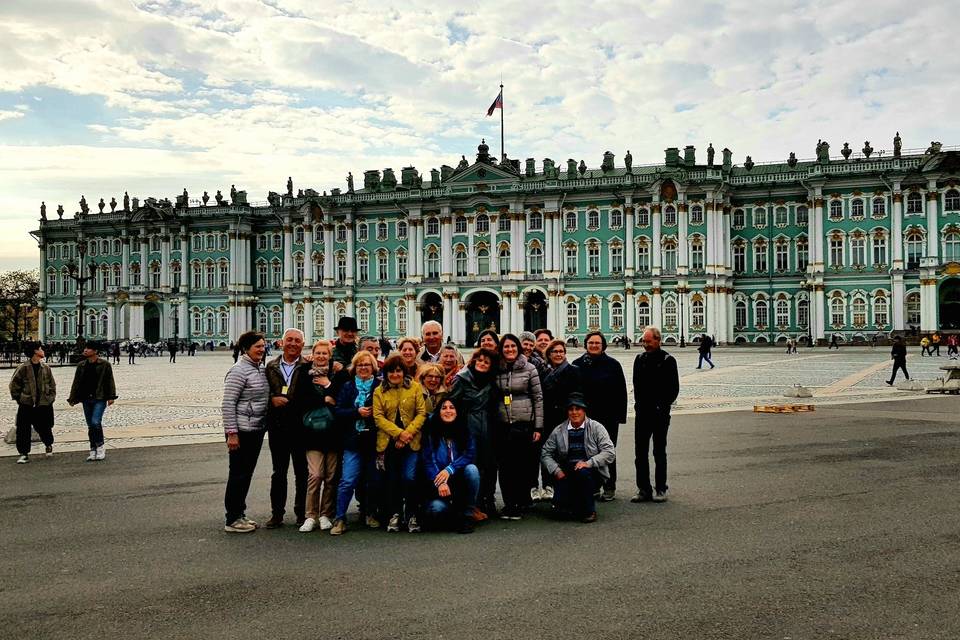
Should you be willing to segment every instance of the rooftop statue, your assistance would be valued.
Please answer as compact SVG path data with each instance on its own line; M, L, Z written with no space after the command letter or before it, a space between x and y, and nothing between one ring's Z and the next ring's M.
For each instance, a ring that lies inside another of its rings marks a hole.
M40 208L41 220L46 220L47 218L46 213L47 215L45 202L42 202Z
M899 158L901 155L902 143L900 135L897 130L893 143L894 147L893 154L895 158Z
M632 159L633 161L632 155L629 148L624 158L624 162L627 173L630 173L632 170Z
M139 209L139 198L135 197L132 200L132 204L133 210L135 210Z
M224 202L224 199L220 190L218 189L216 192L215 196L215 200L218 206L222 206Z
M106 205L106 204L103 198L101 197L98 204L99 212L102 214Z
M459 162L457 167L457 171L460 171L467 168L469 165L468 161L465 159L465 155L461 155L461 161Z
M575 160L571 158L567 160L567 179L576 179L576 164L577 164Z
M871 156L874 150L867 139L864 144L862 151L865 157L868 158Z
M829 163L829 143L822 140L818 140L817 149L816 147L817 158L818 162L823 163Z
M744 167L749 171L755 166L751 156L747 155L744 163Z
M231 202L232 204L236 202L237 196L237 191L235 187L232 183L230 191Z
M130 209L130 198L128 194L129 193L125 191L123 199L123 210L125 211L129 211Z
M293 193L293 184L292 177L288 177L287 184L287 195L292 197Z
M938 141L931 141L930 146L925 153L928 154L935 154L940 152L942 147L942 143Z
M115 212L116 208L118 204L115 198L116 197L112 197L110 203L109 202L111 209L111 213Z
M300 198L304 197L304 192L302 188L300 189L298 189L297 197Z
M85 214L88 213L89 209L85 196L82 195L80 200L79 203L81 211L81 213Z
M797 164L797 160L795 152L790 152L787 162L788 166L792 168L796 166Z
M615 167L614 162L614 155L611 151L606 151L603 155L603 160L601 166L601 170L606 173L606 172L613 171Z
M478 144L477 162L491 163L491 159L489 153L489 145L487 145L483 137L479 146Z
M64 214L64 209L62 205L63 204L59 204L57 209L58 219L62 219Z
M587 169L585 162L581 158L581 160L578 167L579 172L582 178L584 176Z
M852 150L849 146L849 142L844 142L843 148L841 150L841 154L845 159L849 159L850 155L852 154Z
M207 206L208 200L209 202L210 197L206 189L203 193L201 200L203 204L203 206Z
M712 167L714 165L714 161L715 151L711 143L709 143L707 150L707 164Z
M348 172L348 175L346 179L347 183L347 193L354 193L354 179L352 175L352 172Z

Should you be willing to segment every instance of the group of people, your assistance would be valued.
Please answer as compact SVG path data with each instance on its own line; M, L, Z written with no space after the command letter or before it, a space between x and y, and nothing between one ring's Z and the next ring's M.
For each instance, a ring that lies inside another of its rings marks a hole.
M304 356L304 335L295 328L284 332L278 357L265 363L266 342L261 333L247 332L238 339L239 359L226 375L222 411L230 462L225 497L225 532L254 532L260 525L247 516L246 498L266 434L273 466L270 487L271 514L264 528L284 526L290 465L294 472L293 512L301 532L318 530L339 536L347 531L347 514L353 498L358 502L361 526L416 533L424 526L467 532L491 517L518 521L536 501L550 501L558 514L585 522L597 521L596 502L616 499L616 444L620 425L626 422L628 397L623 367L606 353L607 341L602 332L587 333L584 353L570 362L565 344L546 329L514 335L484 331L466 361L454 345L444 343L442 325L430 320L423 325L420 336L397 339L395 351L383 360L379 338L359 335L356 320L345 316L337 323L337 340L318 340ZM666 442L671 406L680 392L676 360L660 348L660 331L648 326L643 335L644 352L636 357L633 369L636 434L637 502L667 500ZM649 451L651 440L656 468L654 484L650 480ZM501 504L495 499L499 484Z
M53 437L54 416L53 405L56 399L56 383L52 369L44 360L46 355L43 343L24 343L24 353L29 359L16 369L9 384L9 391L18 408L15 420L16 430L16 445L19 456L16 463L23 464L29 463L32 446L32 431L36 431L45 448L45 457L53 456ZM102 422L105 410L118 398L111 364L98 356L103 345L87 341L82 352L83 358L76 366L68 400L70 407L81 403L87 425L90 450L86 460L92 462L105 460L106 455Z
M935 332L928 336L923 336L920 341L921 353L921 357L930 356L940 357L940 347L944 340L938 332ZM960 354L957 347L960 346L960 338L955 334L950 334L946 337L947 355L952 359L957 359Z

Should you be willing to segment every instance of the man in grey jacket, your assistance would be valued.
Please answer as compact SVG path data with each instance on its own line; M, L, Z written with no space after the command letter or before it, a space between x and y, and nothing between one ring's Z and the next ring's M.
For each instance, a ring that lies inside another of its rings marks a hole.
M30 343L25 350L25 355L30 356L30 360L20 365L15 372L9 384L11 396L18 406L16 418L16 445L19 454L18 464L28 463L31 449L31 429L35 430L44 444L47 458L52 455L54 438L52 431L54 420L53 405L56 395L56 384L50 367L43 360L45 355L41 343Z
M587 404L582 394L575 392L570 394L567 404L568 419L553 430L543 448L541 460L546 469L555 479L554 506L562 512L566 512L585 523L595 522L597 518L594 495L609 475L609 465L616 461L615 447L605 427L600 423L586 417Z

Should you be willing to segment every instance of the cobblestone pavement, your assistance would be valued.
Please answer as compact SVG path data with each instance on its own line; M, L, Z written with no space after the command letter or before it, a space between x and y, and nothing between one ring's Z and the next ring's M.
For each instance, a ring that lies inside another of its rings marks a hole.
M821 347L787 356L781 348L719 348L714 351L715 369L696 370L697 354L695 347L680 348L667 349L678 358L681 376L681 391L674 414L740 410L758 404L786 402L782 392L797 383L812 389L815 404L842 404L891 399L921 399L929 396L889 388L885 383L891 368L888 348L847 348L829 351ZM218 352L178 357L177 364L169 364L166 357L140 358L135 365L127 365L125 357L114 368L120 399L106 411L104 422L108 448L214 442L222 439L220 408L223 376L233 361L228 352ZM57 381L56 426L57 450L67 451L87 449L86 430L81 407L69 407L65 402L72 376L71 367L55 367L54 372ZM943 374L938 367L948 361L946 357L923 357L911 352L907 366L915 379L931 380ZM0 405L0 429L4 434L14 425L15 405L5 393ZM632 361L640 351L611 348L608 352L625 366L629 390ZM0 443L0 456L16 455L15 446ZM570 352L571 357L578 355L576 348Z

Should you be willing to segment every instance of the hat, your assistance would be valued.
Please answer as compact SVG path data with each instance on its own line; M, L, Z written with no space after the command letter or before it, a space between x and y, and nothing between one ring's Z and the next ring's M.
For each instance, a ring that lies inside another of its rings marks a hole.
M577 406L586 409L587 405L586 401L582 393L576 392L572 392L569 396L566 404L567 408L573 406Z
M344 316L339 319L337 326L335 328L336 330L355 331L359 330L356 319L352 317L348 316Z

